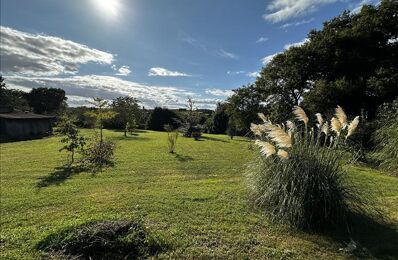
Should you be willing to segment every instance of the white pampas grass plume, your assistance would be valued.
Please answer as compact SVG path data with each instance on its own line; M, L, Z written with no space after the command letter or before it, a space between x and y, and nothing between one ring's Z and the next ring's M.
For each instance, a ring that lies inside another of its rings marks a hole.
M317 126L320 130L324 122L324 120L321 114L320 113L316 113L315 115L317 119L318 124L317 125Z
M287 121L286 122L287 132L290 137L292 137L293 133L296 131L296 127L294 123L295 122L293 122L289 120Z
M298 120L304 122L305 125L307 125L307 124L309 120L309 119L305 112L301 107L297 106L295 106L293 112Z
M264 125L266 129L268 132L267 133L268 137L278 145L278 147L284 147L288 148L292 146L292 140L291 138L284 130L277 126L270 124L268 125Z
M359 116L356 116L353 121L349 124L348 128L348 132L346 136L346 139L354 133L359 123Z
M258 115L260 119L262 119L264 123L268 122L268 118L262 113L258 113L257 115Z
M256 140L255 143L257 145L261 148L261 152L264 156L268 157L276 153L275 145L274 147L271 143L259 140Z
M279 149L277 153L278 156L282 159L287 159L288 157L288 152L284 150L280 149Z
M250 128L253 133L258 136L261 136L262 134L261 127L259 125L252 123L251 122L251 126Z
M337 108L335 110L335 115L339 121L342 126L343 129L346 126L347 122L347 117L343 109L339 106L337 106Z
M331 128L337 135L338 136L339 136L342 129L342 125L340 121L340 120L335 117L334 116L331 120Z
M329 126L328 122L325 122L322 126L321 132L322 131L327 137L329 130Z

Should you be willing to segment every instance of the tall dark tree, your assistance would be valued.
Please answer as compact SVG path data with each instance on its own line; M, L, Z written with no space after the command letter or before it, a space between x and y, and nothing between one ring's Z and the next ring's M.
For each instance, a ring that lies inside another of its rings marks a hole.
M125 97L119 97L113 100L111 106L113 109L117 114L117 115L115 119L123 125L124 131L124 135L127 136L128 126L133 124L133 122L138 122L139 120L139 108L138 101L136 98L128 96L123 96Z
M211 127L211 132L217 134L225 134L228 126L229 115L227 113L227 104L225 103L218 103L216 108L212 116L211 121L212 122Z
M258 121L257 113L262 112L265 108L263 104L264 99L263 98L264 96L260 94L254 84L249 84L251 85L241 87L241 88L234 90L234 94L228 98L227 103L227 112L229 115L234 117L234 123L236 131L241 134L245 134L250 130L250 123Z
M39 113L53 113L57 111L64 105L67 99L65 95L65 90L58 88L34 88L25 96L28 102L30 107L33 108L34 112Z
M163 131L164 130L164 126L167 124L171 125L174 129L179 127L179 118L177 114L170 110L166 108L156 107L152 112L149 117L147 123L147 128L151 130L159 131Z

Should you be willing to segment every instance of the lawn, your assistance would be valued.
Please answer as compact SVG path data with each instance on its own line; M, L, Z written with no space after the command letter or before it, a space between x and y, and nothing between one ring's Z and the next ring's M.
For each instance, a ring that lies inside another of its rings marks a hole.
M121 132L106 131L105 136L117 142L116 165L96 174L87 172L69 171L62 168L66 160L66 154L58 151L61 146L59 136L38 140L1 144L1 216L0 259L38 259L47 255L35 249L35 245L49 234L66 227L94 220L126 220L142 218L149 230L160 235L170 244L170 248L160 254L160 258L241 258L264 259L270 258L285 259L343 259L352 257L398 259L398 179L369 168L351 166L346 168L356 184L368 186L370 193L377 197L385 211L387 226L367 220L367 224L353 230L352 236L359 244L360 250L353 256L338 250L349 240L346 236L311 234L291 230L285 226L270 224L261 213L249 207L247 202L244 170L253 155L248 141L241 138L231 140L225 135L207 135L200 141L180 137L178 141L176 154L167 154L166 133L147 131L141 131L132 136L124 137Z

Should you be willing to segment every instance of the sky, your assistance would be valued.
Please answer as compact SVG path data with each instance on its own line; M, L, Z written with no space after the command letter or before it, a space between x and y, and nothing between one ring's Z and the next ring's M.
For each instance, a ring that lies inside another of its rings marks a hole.
M143 106L150 108L157 106L173 108L183 107L188 96L196 101L196 107L214 109L217 102L223 101L232 94L232 90L254 81L258 72L278 53L290 47L304 43L308 32L313 29L321 29L323 22L340 14L345 10L357 13L363 4L378 4L377 0L104 0L1 0L0 41L1 66L0 71L8 87L28 91L32 88L43 87L59 87L66 91L69 106L88 105L86 101L93 97L101 97L109 100L124 95L136 97Z

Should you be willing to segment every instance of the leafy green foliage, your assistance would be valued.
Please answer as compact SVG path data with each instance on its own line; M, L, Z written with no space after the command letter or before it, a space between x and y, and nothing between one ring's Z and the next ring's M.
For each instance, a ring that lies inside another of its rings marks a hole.
M113 100L111 106L113 110L113 111L117 113L115 120L119 122L123 127L125 136L127 135L128 127L128 123L131 128L133 125L133 121L135 122L139 120L139 110L138 101L136 98L128 96L123 96L125 97L119 97Z
M65 115L60 118L60 119L57 125L57 133L58 133L65 136L61 139L61 142L65 144L59 151L61 151L65 150L69 152L71 156L71 160L70 163L72 164L74 163L74 159L75 151L78 150L83 150L86 143L85 137L81 136L80 136L78 128L76 126L70 117L69 117Z
M8 89L6 85L5 79L0 74L0 102L1 106L9 106L17 109L24 110L29 110L29 106L26 99L26 93L22 91L13 89Z
M265 108L261 103L263 101L260 92L254 87L256 86L252 84L238 89L234 90L234 94L228 98L227 102L227 112L229 116L234 117L235 126L234 126L236 131L243 135L249 131L251 123L257 121L257 113Z
M180 124L179 123L179 118L177 114L170 110L166 108L156 107L152 112L148 120L147 124L147 128L151 130L162 131L164 130L164 125L169 124L174 128L178 128Z
M30 107L33 108L34 112L39 113L53 113L59 110L62 106L66 106L65 102L67 99L65 95L65 90L58 88L34 88L25 96L28 102Z
M105 100L99 97L95 97L90 103L94 106L94 110L88 111L84 114L87 116L95 119L98 126L99 126L100 130L100 141L102 144L103 140L103 124L104 120L110 119L114 118L117 114L116 112L109 110L107 110L108 105L108 101Z
M302 46L291 47L275 57L263 68L254 84L235 90L235 94L228 99L230 115L235 115L239 124L239 128L248 129L251 122L256 122L255 113L265 111L272 121L282 122L288 119L293 106L300 104L312 113L320 112L324 114L330 113L330 108L339 105L343 106L349 114L363 114L367 119L372 120L379 105L394 100L398 95L398 44L397 40L398 30L398 1L383 0L380 5L374 6L365 5L359 13L351 14L347 12L325 23L321 30L313 30L308 34L306 42Z
M208 130L212 133L217 134L223 134L226 132L228 125L229 116L227 113L227 107L226 103L218 103L216 108L212 116L210 121L211 121L210 125L207 127L211 128Z
M46 251L58 252L65 257L75 257L87 259L131 259L144 258L158 253L167 249L167 245L162 239L150 234L141 221L94 221L78 226L67 228L55 233L51 234L37 244L37 248Z

